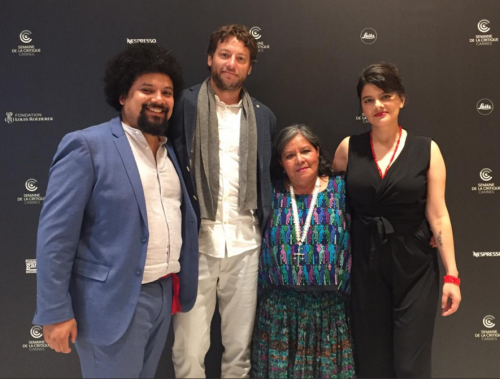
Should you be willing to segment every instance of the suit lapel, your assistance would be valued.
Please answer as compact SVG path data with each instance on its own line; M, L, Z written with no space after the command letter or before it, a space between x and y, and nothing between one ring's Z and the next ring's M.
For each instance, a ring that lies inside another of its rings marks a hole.
M262 141L266 141L265 135L263 133L265 132L264 127L268 125L264 122L262 113L259 108L255 102L253 98L252 101L254 107L254 111L256 119L257 129L257 154L258 168L262 173L263 167L263 162L262 158L264 155L265 143Z
M118 151L134 192L140 211L141 215L146 226L148 225L144 193L140 176L135 159L128 140L121 124L120 117L111 120L110 125L111 131L114 137L114 142Z
M189 89L187 92L186 100L184 108L184 116L185 122L184 124L185 142L187 150L188 158L192 157L191 156L191 151L193 147L194 134L196 127L197 111L197 107L198 97L200 86L196 86ZM189 164L189 160L187 163Z

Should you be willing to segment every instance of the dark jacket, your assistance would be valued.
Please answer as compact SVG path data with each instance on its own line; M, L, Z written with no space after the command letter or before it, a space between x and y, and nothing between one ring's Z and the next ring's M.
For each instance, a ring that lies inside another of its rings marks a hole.
M200 223L200 211L196 193L196 189L192 173L190 160L196 126L198 94L202 84L199 84L183 91L182 95L175 105L173 115L170 121L168 136L172 141L190 197L198 219L198 223ZM258 207L257 212L261 230L263 234L270 211L272 188L271 190L270 165L272 153L272 140L276 127L276 118L269 108L252 97L257 125L257 138L258 176L257 180L258 184Z

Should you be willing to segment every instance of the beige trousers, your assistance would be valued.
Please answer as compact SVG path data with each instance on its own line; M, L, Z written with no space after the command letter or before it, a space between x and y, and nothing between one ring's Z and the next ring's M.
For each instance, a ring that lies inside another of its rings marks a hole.
M200 254L199 261L199 280L197 300L192 310L186 313L177 313L173 318L173 322L175 338L173 349L173 359L176 378L206 378L204 360L210 345L210 328L217 300L221 317L221 325L222 343L225 349L222 357L221 378L245 378L249 376L250 366L250 346L255 317L257 296L257 278L260 246L259 248L230 258L214 258L204 254Z

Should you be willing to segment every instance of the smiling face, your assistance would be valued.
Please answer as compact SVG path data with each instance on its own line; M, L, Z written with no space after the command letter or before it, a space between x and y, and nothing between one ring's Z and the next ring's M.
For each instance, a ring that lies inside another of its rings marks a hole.
M315 148L301 133L299 133L294 137L285 145L280 158L280 163L284 170L290 182L294 186L305 186L315 182L318 175L319 153L319 148Z
M140 76L136 79L129 90L128 94L120 96L120 103L122 106L121 116L123 122L132 127L141 129L143 132L154 135L164 135L168 124L168 120L172 115L174 103L174 90L172 81L169 76L159 73L148 73Z
M377 126L391 125L393 124L398 125L398 117L400 110L404 105L405 98L400 96L396 93L387 93L378 87L372 84L366 84L363 88L361 94L361 103L363 112L372 125Z
M251 72L252 68L250 58L250 53L248 48L234 36L230 36L224 41L218 43L217 48L213 55L208 57L207 63L210 68L212 82L219 90L232 92L240 90L247 77Z

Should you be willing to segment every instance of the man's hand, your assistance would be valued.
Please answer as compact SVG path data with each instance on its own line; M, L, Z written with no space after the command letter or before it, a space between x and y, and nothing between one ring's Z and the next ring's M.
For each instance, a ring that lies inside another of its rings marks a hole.
M57 352L61 352L67 354L71 352L71 348L69 346L69 338L74 345L77 337L77 325L76 321L73 317L72 319L60 323L49 325L43 325L43 332L45 341L49 346L49 347Z

